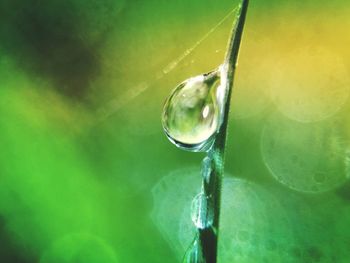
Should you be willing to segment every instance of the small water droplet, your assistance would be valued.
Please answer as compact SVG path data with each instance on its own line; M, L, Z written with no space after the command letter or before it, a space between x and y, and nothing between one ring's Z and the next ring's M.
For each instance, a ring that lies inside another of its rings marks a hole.
M207 156L207 157L204 158L202 162L202 169L201 173L205 183L208 184L209 184L210 177L212 170L212 159Z
M188 79L176 87L164 105L162 120L163 127L170 141L180 148L191 151L205 151L210 148L214 140L214 134L218 128L219 118L219 104L217 100L217 89L220 85L220 74L218 70L212 72Z
M197 236L196 237L191 245L186 252L184 256L183 263L194 263L205 262L201 245L200 246L200 242Z
M192 204L192 215L191 213L192 220L195 226L199 229L203 229L212 225L214 217L213 201L211 197L207 197L202 193L200 193L193 199Z

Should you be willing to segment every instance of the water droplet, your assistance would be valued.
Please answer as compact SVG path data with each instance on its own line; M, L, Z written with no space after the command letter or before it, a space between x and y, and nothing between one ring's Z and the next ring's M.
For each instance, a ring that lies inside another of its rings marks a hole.
M214 216L213 201L211 197L207 197L202 193L200 193L193 199L192 204L192 213L191 217L194 224L198 229L203 229L207 227L212 225Z
M205 157L202 162L202 169L201 173L205 183L208 184L209 184L210 176L212 172L212 159L208 157Z
M170 141L180 148L191 151L205 151L210 148L214 140L214 134L217 129L219 121L219 104L217 98L217 89L220 85L220 74L218 70L212 72L188 79L176 87L164 105L162 120L163 127Z
M189 248L186 252L183 261L183 263L194 263L205 262L204 259L202 248L199 241L198 237L196 237L193 242Z

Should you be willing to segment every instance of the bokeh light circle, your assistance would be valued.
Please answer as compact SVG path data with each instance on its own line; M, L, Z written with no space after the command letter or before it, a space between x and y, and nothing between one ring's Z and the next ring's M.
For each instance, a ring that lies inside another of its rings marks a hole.
M347 70L341 57L334 52L321 46L315 47L305 47L284 53L270 69L273 73L270 79L270 87L272 99L281 113L294 120L302 122L313 122L322 120L333 115L340 110L348 99L350 84Z
M270 117L263 130L261 140L261 153L265 164L275 179L290 188L298 191L307 192L322 192L332 190L346 181L350 177L349 170L350 163L349 160L350 148L349 137L350 135L340 119L332 119L315 123L302 123L293 121L278 114L270 115Z

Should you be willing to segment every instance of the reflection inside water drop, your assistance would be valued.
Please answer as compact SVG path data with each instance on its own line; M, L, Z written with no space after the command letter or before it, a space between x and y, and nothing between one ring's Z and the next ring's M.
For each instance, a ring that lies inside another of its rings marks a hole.
M220 75L219 71L214 71L209 73L188 79L175 88L171 95L167 100L164 106L162 120L163 127L170 141L180 148L191 151L204 151L209 149L213 142L213 136L217 129L219 121L219 104L217 100L217 90L220 84Z

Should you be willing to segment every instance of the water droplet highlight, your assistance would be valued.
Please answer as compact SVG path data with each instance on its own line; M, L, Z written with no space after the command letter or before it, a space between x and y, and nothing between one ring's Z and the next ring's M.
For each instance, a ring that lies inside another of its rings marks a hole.
M162 120L163 128L169 139L173 143L178 147L186 150L195 152L208 150L211 146L214 140L214 135L218 127L220 111L217 96L217 91L220 84L220 71L214 71L209 73L190 78L176 87L164 105Z

